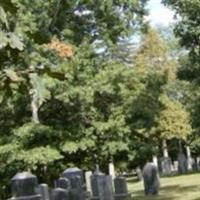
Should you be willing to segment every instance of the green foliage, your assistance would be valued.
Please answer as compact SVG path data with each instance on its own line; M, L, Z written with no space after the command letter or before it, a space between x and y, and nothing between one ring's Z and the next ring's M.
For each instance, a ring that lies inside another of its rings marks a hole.
M13 161L19 161L23 162L24 166L26 166L26 170L27 169L35 170L41 166L51 165L49 164L54 163L55 163L56 160L59 160L63 158L60 154L56 149L52 149L52 148L47 146L45 147L39 147L31 149L32 150L19 151L18 154L17 158Z
M2 7L0 5L0 17L1 23L2 23L6 26L7 30L9 27L6 13Z
M7 18L7 14L4 9L4 8L0 6L0 28L1 26L0 35L0 49L5 48L7 46L11 47L13 49L23 50L24 45L23 44L21 40L17 35L18 34L14 32L10 32L9 23Z
M126 37L143 26L142 20L145 13L145 7L146 0L95 1L83 0L76 1L72 0L53 0L44 2L39 0L30 5L28 0L9 0L0 2L0 36L2 40L0 44L0 66L1 70L0 77L0 95L1 99L0 114L0 162L3 163L0 169L0 175L4 176L0 193L4 194L5 185L9 178L19 170L30 170L36 173L42 181L51 182L59 172L68 166L76 165L85 169L92 168L97 161L104 170L111 157L119 162L132 162L139 163L139 157L146 158L158 151L156 147L159 139L168 138L185 138L190 133L189 116L182 103L186 100L177 96L177 92L182 91L184 83L176 81L176 73L178 63L169 56L169 48L157 32L150 28L143 38L142 43L135 55L132 65L128 67L118 59L112 59L117 57L116 53L122 39L127 39ZM69 50L70 56L65 56Z
M178 15L180 19L175 27L174 31L179 40L181 45L188 50L188 54L187 54L181 58L181 63L182 67L179 69L178 74L180 79L188 80L191 84L191 88L189 92L190 96L188 106L192 119L191 119L193 130L193 134L190 138L189 143L190 141L192 147L195 151L199 151L199 147L198 143L199 139L199 87L200 80L199 78L200 72L200 17L200 12L199 14L200 6L200 2L197 0L180 0L176 1L170 0L162 0L165 4L175 10L176 14Z
M94 154L98 155L100 164L105 165L112 155L117 156L123 152L127 153L131 144L129 137L131 133L126 114L130 113L128 108L139 91L142 85L133 71L115 62L109 62L106 56L112 56L113 49L117 48L119 41L142 27L142 19L146 12L144 7L147 0L95 1L53 0L44 2L39 0L31 4L26 0L9 0L0 2L0 70L0 97L1 101L0 114L0 160L3 164L0 171L0 175L5 177L1 184L4 184L18 171L29 169L33 171L43 180L50 182L58 174L58 170L61 170L68 166L76 165L91 168L94 164ZM59 56L67 50L62 48L72 49L70 57ZM1 192L3 200L8 197L3 197L6 187L4 185ZM101 54L97 53L98 48L104 50ZM57 40L57 46L52 49L52 45ZM100 46L96 47L98 41Z
M180 102L173 100L166 96L162 96L161 98L161 102L164 108L163 109L159 114L157 121L157 132L161 134L161 137L168 139L177 138L186 140L187 137L192 133L192 129L190 123L190 118L189 113L188 113Z
M171 50L167 44L164 37L162 38L154 29L149 29L143 40L138 52L135 57L135 69L137 74L141 77L144 84L144 89L140 91L140 94L134 103L135 105L132 117L132 129L144 140L139 141L140 147L138 150L139 157L143 156L145 160L150 157L150 155L160 153L156 147L162 139L173 139L171 138L186 139L192 133L191 120L189 113L185 106L188 99L188 93L189 83L178 80L176 75L179 64L178 62L171 52ZM134 159L139 160L137 155ZM147 152L151 153L149 156Z
M177 15L179 15L180 19L180 20L175 29L175 33L180 39L180 44L190 51L189 55L190 65L185 68L187 75L187 77L191 79L191 75L194 82L199 82L198 77L199 77L200 67L199 62L200 64L200 59L199 61L200 55L200 46L199 42L200 38L200 16L199 12L200 6L200 2L197 0L176 0L178 1L170 0L163 0L164 3L169 6L176 11Z

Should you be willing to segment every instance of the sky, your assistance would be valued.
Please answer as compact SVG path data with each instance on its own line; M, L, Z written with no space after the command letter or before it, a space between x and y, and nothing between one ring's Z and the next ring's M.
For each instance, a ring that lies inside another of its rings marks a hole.
M173 22L174 22L173 15L174 15L172 11L161 4L161 0L150 0L147 7L149 10L149 17L148 15L147 20L151 22L152 25L161 25L166 26Z

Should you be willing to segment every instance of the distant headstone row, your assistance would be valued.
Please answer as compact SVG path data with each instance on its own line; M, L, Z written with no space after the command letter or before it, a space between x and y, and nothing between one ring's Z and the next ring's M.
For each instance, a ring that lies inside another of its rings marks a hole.
M159 171L160 171L162 175L166 175L167 176L178 173L179 174L184 174L188 172L196 171L200 171L200 157L198 157L195 159L191 158L187 158L184 153L180 153L178 156L177 160L173 162L172 161L170 157L165 157L160 159L159 162Z
M112 177L101 173L96 173L92 174L91 172L87 172L84 181L84 175L83 171L77 168L69 168L63 172L61 177L56 182L56 187L52 189L49 188L47 184L39 184L36 176L28 172L19 173L14 176L11 181L11 187L12 197L8 200L128 200L132 196L128 192L127 188L127 184L125 178L121 176L116 177L113 183ZM84 184L86 179L86 185Z

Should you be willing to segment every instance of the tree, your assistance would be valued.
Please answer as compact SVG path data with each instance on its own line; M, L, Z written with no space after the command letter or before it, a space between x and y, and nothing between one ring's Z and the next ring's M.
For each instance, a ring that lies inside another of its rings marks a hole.
M200 64L199 66L200 60L199 61L200 55L199 57L200 49L199 36L200 13L199 15L200 4L198 0L180 0L176 1L172 0L163 0L163 3L168 6L175 10L176 14L180 19L174 31L175 31L176 36L180 38L180 44L186 48L189 52L189 65L186 65L181 69L186 70L187 76L189 79L195 82L199 82L198 80L199 74Z
M182 67L179 69L178 74L179 78L184 80L188 80L191 84L190 96L189 101L188 107L191 114L192 120L193 133L190 138L189 143L192 142L192 146L194 151L199 151L198 143L199 137L199 121L198 123L199 115L199 104L198 106L199 98L199 80L200 62L199 57L200 59L200 35L199 31L200 25L200 16L199 12L200 6L200 2L196 0L191 1L187 0L180 1L164 0L163 3L176 11L176 14L179 16L179 20L176 27L175 27L174 31L182 46L187 49L188 53L181 58L181 63Z
M158 133L160 133L162 138L169 139L176 138L186 140L188 135L192 134L192 130L190 124L190 118L189 114L184 107L179 101L173 100L168 97L164 95L160 97L162 103L164 107L162 111L160 112L158 117L156 121L157 121L157 129Z
M143 41L135 60L135 69L142 77L146 87L137 100L135 104L139 107L135 111L135 116L133 121L137 122L135 128L141 134L148 139L151 137L152 145L154 147L158 145L161 139L163 142L163 152L166 152L166 140L173 138L185 138L191 133L190 118L188 112L185 108L183 99L187 95L183 92L186 87L187 83L178 80L176 75L179 64L176 57L171 54L171 50L167 44L167 41L163 40L155 30L150 29ZM153 155L158 148L155 148L151 150ZM182 115L182 118L178 117ZM173 129L169 128L173 126ZM163 153L167 155L169 153Z
M116 127L121 128L121 133L127 133L128 129L123 118L119 119L117 115L121 112L117 102L113 109L108 101L108 110L111 109L107 119L103 118L106 113L101 113L101 106L98 102L98 95L106 102L108 97L99 85L99 93L90 86L106 74L109 78L112 72L108 69L115 70L113 64L104 59L103 54L112 54L112 49L117 46L120 39L126 36L140 25L145 11L144 6L146 1L131 1L127 0L117 1L87 1L83 0L79 1L54 0L46 2L38 1L31 4L27 0L9 1L0 1L1 10L0 14L1 26L0 48L1 54L0 63L1 69L1 113L0 118L6 124L1 127L0 150L0 160L2 164L0 173L6 177L2 181L3 189L10 176L20 170L32 170L42 179L50 180L66 167L76 164L87 167L93 160L92 155L96 150L96 143L100 148L105 136L107 141L103 145L104 150L99 155L104 159L118 151L119 144L114 142L116 138L110 138L109 131L116 133ZM113 98L121 95L114 84L119 77L118 73L124 71L116 65L116 75L111 84L106 77L105 87L112 86ZM94 42L100 42L105 51L101 54L97 54L97 48ZM122 142L122 150L127 149ZM77 158L83 158L80 162ZM1 192L3 198L4 193Z

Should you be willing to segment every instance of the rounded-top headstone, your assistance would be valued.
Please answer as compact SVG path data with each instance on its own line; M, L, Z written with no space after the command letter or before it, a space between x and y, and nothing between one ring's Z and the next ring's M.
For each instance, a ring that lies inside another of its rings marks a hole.
M23 172L21 173L17 173L11 180L11 188L13 197L29 196L37 194L36 193L36 187L38 186L38 182L37 177L29 172Z
M147 162L143 169L143 174L144 184L145 194L148 195L154 195L158 194L159 190L160 183L159 178L158 170L155 164L153 163Z
M72 167L74 168L69 168L64 171L62 175L63 177L71 180L73 178L77 176L79 176L81 179L81 183L85 182L84 181L83 175L83 171L80 169L76 167Z

